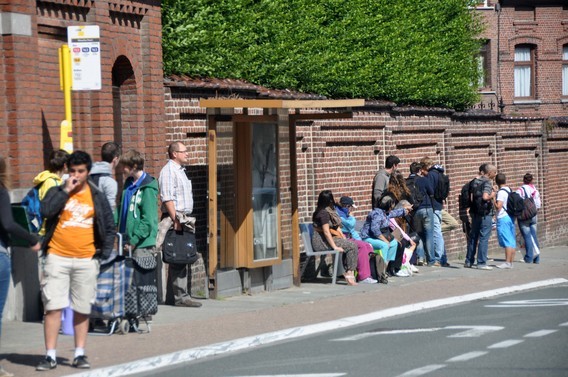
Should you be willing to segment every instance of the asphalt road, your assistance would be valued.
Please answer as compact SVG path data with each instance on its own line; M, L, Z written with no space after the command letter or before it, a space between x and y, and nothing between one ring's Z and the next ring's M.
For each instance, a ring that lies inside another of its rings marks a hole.
M531 291L410 314L402 314L393 319L374 321L366 324L318 334L182 364L175 367L147 372L144 376L172 377L177 376L223 377L274 376L330 377L339 376L452 376L501 377L568 376L568 354L565 347L568 342L568 284Z

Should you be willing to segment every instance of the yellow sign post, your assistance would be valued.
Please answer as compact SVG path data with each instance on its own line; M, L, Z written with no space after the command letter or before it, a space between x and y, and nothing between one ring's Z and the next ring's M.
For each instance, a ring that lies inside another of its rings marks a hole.
M62 45L59 49L60 84L61 89L64 94L65 118L61 123L60 128L60 148L70 153L73 152L72 120L71 92L72 84L71 56L69 48L67 45Z

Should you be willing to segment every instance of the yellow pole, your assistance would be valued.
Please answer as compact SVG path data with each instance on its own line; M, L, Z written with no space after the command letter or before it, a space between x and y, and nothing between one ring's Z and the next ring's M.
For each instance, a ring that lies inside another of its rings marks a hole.
M72 120L71 92L72 82L71 57L69 47L66 45L62 45L59 49L60 84L62 90L64 94L65 116L65 120L62 121L60 127L60 148L65 150L70 153L73 151Z

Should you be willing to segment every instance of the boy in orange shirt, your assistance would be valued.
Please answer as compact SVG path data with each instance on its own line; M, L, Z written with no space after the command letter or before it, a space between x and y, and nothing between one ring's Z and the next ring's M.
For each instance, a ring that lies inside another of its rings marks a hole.
M96 281L99 270L99 259L108 257L112 251L115 233L113 216L108 202L105 197L95 186L88 182L88 175L92 165L91 157L83 151L75 151L69 157L67 164L69 177L64 184L49 190L41 204L41 212L46 221L46 236L43 243L45 260L41 282L42 299L45 306L44 329L46 356L37 366L35 370L44 371L56 368L56 346L61 320L61 310L70 305L74 312L74 329L75 353L72 365L77 368L91 368L84 352L88 331L88 320L96 294Z

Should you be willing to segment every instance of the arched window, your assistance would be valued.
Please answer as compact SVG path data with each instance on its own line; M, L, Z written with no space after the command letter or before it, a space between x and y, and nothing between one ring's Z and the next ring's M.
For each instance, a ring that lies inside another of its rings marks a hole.
M562 96L567 96L568 98L568 44L563 46L562 63L563 63L562 68Z
M514 96L517 98L535 98L535 50L533 46L527 45L519 45L515 47L514 62Z

